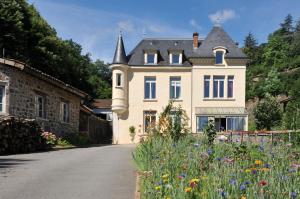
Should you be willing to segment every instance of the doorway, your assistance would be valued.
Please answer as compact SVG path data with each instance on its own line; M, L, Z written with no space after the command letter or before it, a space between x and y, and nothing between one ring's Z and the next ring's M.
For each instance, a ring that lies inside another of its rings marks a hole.
M215 118L215 127L217 132L224 131L226 131L226 118Z

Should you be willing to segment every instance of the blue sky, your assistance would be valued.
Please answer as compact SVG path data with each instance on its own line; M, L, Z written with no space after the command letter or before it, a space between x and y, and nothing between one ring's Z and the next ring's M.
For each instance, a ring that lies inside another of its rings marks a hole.
M200 36L205 37L216 21L220 22L224 28L231 36L234 40L242 44L245 37L250 30L257 39L259 43L266 41L269 34L278 28L280 23L284 20L285 16L289 13L296 19L300 19L300 0L209 0L186 0L182 1L170 0L105 0L29 0L29 3L33 3L50 25L56 29L58 36L64 39L72 39L83 46L83 53L91 52L93 60L100 59L109 62L112 60L118 34L122 29L125 46L128 54L143 37L170 37L191 38L194 31L199 32Z

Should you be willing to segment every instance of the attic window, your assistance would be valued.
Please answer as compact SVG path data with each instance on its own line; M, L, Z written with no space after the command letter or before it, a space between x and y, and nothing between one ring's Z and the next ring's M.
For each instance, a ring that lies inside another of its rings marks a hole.
M224 52L222 51L216 51L215 62L215 64L223 64L223 56Z
M218 46L214 48L213 47L213 52L215 56L215 65L225 65L225 55L227 51L228 50L224 47L222 46Z
M171 51L169 55L170 64L179 65L177 64L182 64L182 52L178 51Z
M145 64L157 64L157 53L155 52L146 52L144 56L145 62L144 60Z

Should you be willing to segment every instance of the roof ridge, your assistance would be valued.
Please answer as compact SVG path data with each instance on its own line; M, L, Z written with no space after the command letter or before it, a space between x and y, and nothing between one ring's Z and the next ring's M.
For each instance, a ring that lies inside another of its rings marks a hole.
M156 37L152 37L154 38L148 37L146 38L141 39L144 40L193 40L193 38L169 38L165 37L167 38L161 37L162 38ZM203 40L206 38L198 38L198 40Z

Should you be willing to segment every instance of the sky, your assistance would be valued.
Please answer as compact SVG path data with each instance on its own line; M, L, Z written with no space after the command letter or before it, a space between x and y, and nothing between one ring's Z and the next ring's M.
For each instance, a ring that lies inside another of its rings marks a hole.
M59 37L66 39L71 39L80 44L83 48L83 54L90 53L93 60L99 59L108 62L112 61L118 35L122 31L126 52L129 53L137 44L142 38L192 38L193 32L197 31L201 37L205 37L216 23L220 24L230 36L242 46L245 36L250 32L255 36L259 43L266 42L269 34L278 28L283 21L287 14L291 14L295 20L300 19L300 0L189 0L116 0L28 0L29 3L34 5L51 26L55 28Z

